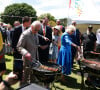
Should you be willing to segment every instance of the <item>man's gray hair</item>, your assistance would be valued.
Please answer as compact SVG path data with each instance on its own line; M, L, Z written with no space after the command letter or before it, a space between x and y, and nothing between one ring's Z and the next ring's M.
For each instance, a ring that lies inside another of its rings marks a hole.
M40 21L35 21L30 25L34 27L38 25L41 25Z

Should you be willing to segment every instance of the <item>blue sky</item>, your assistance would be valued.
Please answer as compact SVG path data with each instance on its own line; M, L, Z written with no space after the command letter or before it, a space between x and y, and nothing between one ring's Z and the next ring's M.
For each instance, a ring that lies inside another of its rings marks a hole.
M64 18L68 17L68 8L69 0L0 0L0 12L3 12L5 7L8 5L12 4L13 3L27 3L33 6L37 12L37 14L38 16L42 14L43 13L50 13L57 18ZM82 1L82 5L85 5L81 7L83 7L83 12L81 16L77 18L82 19L90 19L88 18L92 19L96 19L100 18L100 0L80 0ZM76 15L72 8L70 10L70 17L75 18L76 18L75 15ZM71 0L74 1L76 0Z

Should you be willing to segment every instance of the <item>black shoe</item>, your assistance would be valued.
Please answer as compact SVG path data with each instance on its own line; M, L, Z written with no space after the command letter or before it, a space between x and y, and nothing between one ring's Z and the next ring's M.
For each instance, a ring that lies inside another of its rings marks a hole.
M85 84L88 86L92 86L91 82L89 80L85 80Z

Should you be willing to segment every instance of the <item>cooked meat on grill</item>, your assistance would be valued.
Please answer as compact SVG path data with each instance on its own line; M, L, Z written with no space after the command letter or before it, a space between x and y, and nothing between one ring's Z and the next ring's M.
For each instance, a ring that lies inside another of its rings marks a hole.
M50 67L43 65L42 65L38 68L47 70L52 71L58 71L58 69Z
M93 64L99 64L100 66L100 62L93 61L84 59L83 61L82 59L83 62Z

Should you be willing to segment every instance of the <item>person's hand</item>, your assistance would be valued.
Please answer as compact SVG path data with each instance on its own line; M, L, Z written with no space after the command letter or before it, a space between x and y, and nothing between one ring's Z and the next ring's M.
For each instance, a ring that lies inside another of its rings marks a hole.
M94 48L94 52L96 52L96 48Z
M18 80L18 76L12 72L6 77L5 81L9 83L11 85L16 84L18 82L17 78Z
M5 45L5 43L2 44Z
M45 46L40 46L41 49L45 49L49 46L47 45L43 45Z
M91 50L90 53L94 54L93 50L92 52Z
M31 61L32 58L30 53L27 53L25 56L26 59Z
M52 42L54 43L52 44L57 45L57 42L55 41Z
M45 42L46 41L48 41L50 40L46 37L44 37Z
M11 46L9 42L8 45L9 46Z

